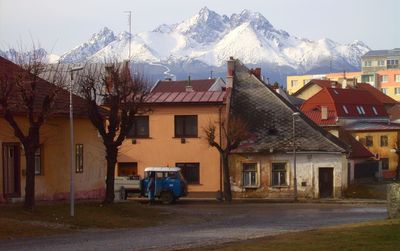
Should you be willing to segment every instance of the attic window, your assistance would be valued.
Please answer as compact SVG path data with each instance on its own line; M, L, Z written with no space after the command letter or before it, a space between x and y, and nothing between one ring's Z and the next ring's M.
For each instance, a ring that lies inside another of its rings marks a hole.
M342 107L345 113L348 114L348 110L346 106L344 105L342 105Z
M363 107L364 106L356 106L357 110L360 115L365 115L365 111Z
M375 115L378 115L378 113L375 107L373 106L372 105L372 109Z

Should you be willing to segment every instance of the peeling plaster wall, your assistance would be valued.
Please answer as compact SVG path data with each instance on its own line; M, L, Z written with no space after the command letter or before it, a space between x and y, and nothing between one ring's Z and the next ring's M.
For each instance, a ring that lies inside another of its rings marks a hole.
M294 176L293 171L293 154L233 154L230 159L230 171L233 193L238 197L252 197L287 198L293 197L293 180ZM319 198L319 168L333 168L333 196L336 198L342 196L342 192L347 186L348 175L347 164L347 160L345 154L325 153L298 153L296 162L298 195L299 197L308 198ZM246 188L242 187L243 179L242 163L257 163L258 167L258 186L254 188ZM272 186L272 162L286 163L286 174L287 186L276 187Z

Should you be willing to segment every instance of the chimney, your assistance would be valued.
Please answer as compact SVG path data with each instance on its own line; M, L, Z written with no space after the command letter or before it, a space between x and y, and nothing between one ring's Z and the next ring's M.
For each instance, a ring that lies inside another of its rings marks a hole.
M259 68L252 69L250 70L251 74L252 74L256 77L261 80L261 68L257 67Z
M233 57L230 57L228 61L227 62L227 69L226 84L226 88L232 88L233 86L233 77L235 69L235 61Z
M166 76L165 81L172 81L172 78L168 77L167 78Z
M191 84L191 78L189 74L188 79L188 81L186 86L185 87L186 92L193 92L194 91L193 88Z
M346 89L348 86L348 80L345 78L343 79L341 85L342 83L342 89Z
M328 118L328 108L325 106L321 106L321 120L327 120Z

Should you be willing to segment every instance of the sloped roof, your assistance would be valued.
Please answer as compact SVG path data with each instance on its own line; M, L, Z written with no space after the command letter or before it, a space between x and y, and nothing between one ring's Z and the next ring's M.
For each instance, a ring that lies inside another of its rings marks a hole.
M226 93L225 91L200 91L188 92L185 91L181 92L152 92L145 102L154 104L169 103L191 103L208 104L223 103L225 99Z
M336 122L337 117L335 111L330 110L329 112L328 110L328 115L327 119L322 119L321 112L322 111L317 110L315 111L303 111L303 113L315 123L321 126L322 126L336 125L337 120Z
M186 86L189 85L189 81L187 80L171 81L173 80L164 80L162 81L158 81L155 85L152 90L152 92L185 92L186 90ZM190 84L192 87L194 91L203 92L209 91L213 84L215 83L216 79L203 79L199 80L190 80Z
M364 90L352 89L329 88L325 88L304 102L300 109L305 112L319 110L323 106L327 107L329 111L333 111L337 117L352 117L350 118L358 117L362 118L369 117L387 117L388 115L383 104L378 100L369 92ZM360 114L358 106L359 107L363 108L364 114Z
M339 128L339 139L351 146L351 150L349 156L350 159L370 158L374 157L374 154L370 152L367 148L354 138L351 134L347 132L343 129Z
M348 125L346 126L346 130L351 131L400 131L400 124L394 123L375 122L371 122L359 121L361 122L356 122Z
M337 81L325 80L313 79L309 81L309 82L294 93L293 92L293 96L297 96L301 93L306 90L310 87L315 84L321 87L322 88L332 88L333 86L336 88L341 88L341 86Z
M394 48L396 49L388 50L371 50L369 51L361 57L367 57L384 56L400 56L400 48Z
M293 148L292 114L300 111L292 105L263 82L250 73L248 69L236 59L235 64L234 79L231 103L231 115L238 117L247 122L249 133L254 136L245 142L239 147L238 152L270 152L271 148L274 152L290 152ZM296 116L296 136L297 150L305 152L309 151L326 152L345 152L348 146L337 138L312 122L309 118L300 112L300 116Z
M363 90L367 91L383 104L387 104L392 105L399 104L397 101L385 94L376 88L366 83L359 83L356 85L356 89Z
M55 90L57 90L57 97L56 95L54 106L52 110L52 114L64 116L69 114L69 92L59 87L38 77L36 89L37 87L36 96L34 106L34 112L39 112L42 110L42 106L44 98ZM33 75L28 72L16 64L0 56L0 78L8 78L11 83L14 81L17 76L22 74L26 76L27 79L33 79ZM23 101L21 97L17 92L17 88L13 88L11 95L10 102L10 106L13 113L18 114L26 114L26 109ZM83 98L73 95L73 101L74 115L84 117L82 116L87 116L86 102ZM0 114L3 108L0 105Z

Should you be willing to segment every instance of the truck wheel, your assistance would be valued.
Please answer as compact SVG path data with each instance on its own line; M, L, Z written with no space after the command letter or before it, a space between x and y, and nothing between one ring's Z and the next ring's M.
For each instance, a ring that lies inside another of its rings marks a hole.
M163 191L165 192L162 192L160 197L163 204L169 204L173 203L174 199L172 192L168 191Z

